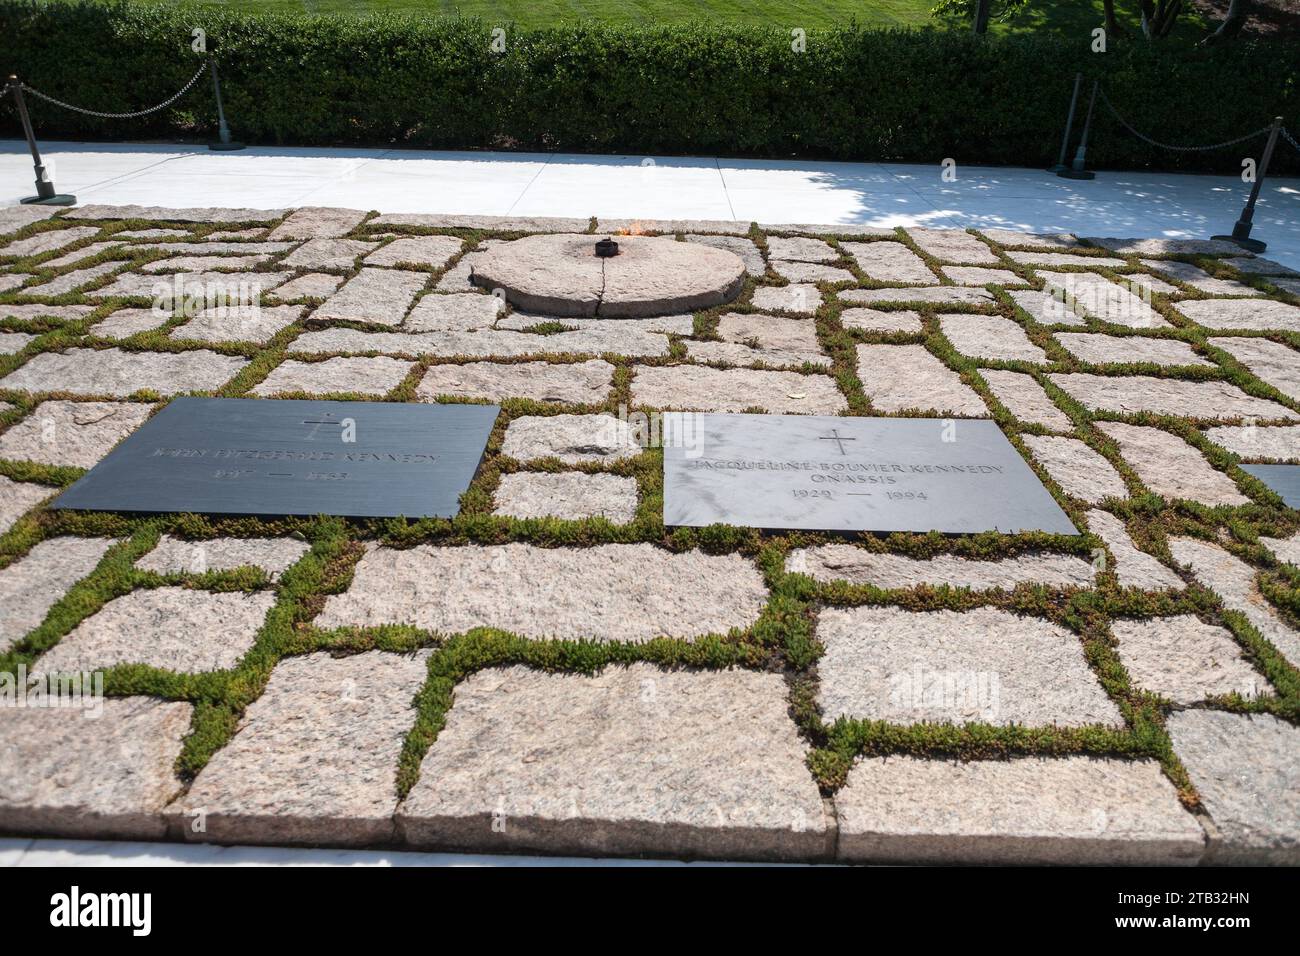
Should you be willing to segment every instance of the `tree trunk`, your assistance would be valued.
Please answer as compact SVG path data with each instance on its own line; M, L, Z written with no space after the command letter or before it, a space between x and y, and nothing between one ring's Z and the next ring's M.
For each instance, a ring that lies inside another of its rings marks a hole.
M1103 0L1104 16L1104 28L1108 37L1116 37L1121 36L1123 32L1116 17L1114 6L1114 0Z
M991 0L977 0L973 23L973 30L975 34L980 35L986 34L990 16Z
M1251 12L1249 0L1231 0L1230 6L1224 19L1216 31L1201 42L1205 44L1216 43L1236 38L1241 32L1250 17Z

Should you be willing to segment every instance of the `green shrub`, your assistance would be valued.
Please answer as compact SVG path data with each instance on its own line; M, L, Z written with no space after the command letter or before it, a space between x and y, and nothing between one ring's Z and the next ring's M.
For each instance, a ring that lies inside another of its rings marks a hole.
M975 37L964 31L886 31L849 28L809 33L805 53L792 53L790 34L776 29L691 25L644 29L590 24L508 33L505 53L491 53L491 26L475 20L378 15L368 18L238 14L206 8L1 2L2 64L37 89L92 109L124 111L158 103L183 85L197 66L189 41L193 27L206 29L210 48L219 52L228 115L236 137L254 143L328 145L334 144L809 158L937 163L948 156L963 164L1045 165L1055 161L1074 73L1102 79L1114 103L1138 129L1171 144L1222 142L1264 125L1278 113L1300 130L1300 42L1241 41L1203 50L1128 42L1103 55L1090 52L1089 37ZM30 99L38 136L105 139L211 137L216 121L207 77L173 107L136 120L99 120ZM1148 146L1122 130L1098 103L1089 158L1092 166L1237 171L1256 143L1210 152L1177 153ZM1300 155L1282 143L1273 170L1300 172ZM5 135L19 133L8 102L0 113Z

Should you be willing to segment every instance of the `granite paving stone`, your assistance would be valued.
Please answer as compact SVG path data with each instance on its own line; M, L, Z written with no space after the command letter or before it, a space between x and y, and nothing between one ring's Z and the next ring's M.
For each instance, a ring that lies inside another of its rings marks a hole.
M1204 327L1217 330L1281 331L1300 332L1300 307L1272 300L1258 299L1204 299L1180 301L1176 307L1187 318Z
M764 286L755 289L750 303L758 310L784 312L802 315L812 315L821 305L823 300L820 292L815 285L793 283L782 287Z
M1128 274L1116 280L1121 286L1125 286L1135 295L1145 299L1147 292L1160 294L1173 297L1181 295L1182 291L1178 287L1153 276L1145 274Z
M311 549L307 542L291 538L236 538L224 537L207 540L187 540L164 534L154 549L136 562L138 569L164 574L175 573L201 574L211 571L222 571L247 566L263 569L271 580L275 580Z
M146 403L47 401L41 403L25 418L0 435L0 458L59 466L92 468L120 441L144 423L153 408Z
M1066 494L1092 504L1097 504L1109 497L1127 498L1127 490L1122 478L1106 458L1079 439L1056 436L1040 436L1024 434L1020 438L1029 448L1034 457Z
M186 793L167 810L188 840L239 843L366 845L390 842L394 835L393 815L398 803L397 767L405 739L416 719L415 697L427 678L428 650L408 656L374 651L338 658L321 652L279 661L262 695L247 708L230 743L216 752ZM204 832L194 828L196 810L203 814Z
M959 285L968 286L982 286L990 284L1002 286L1020 286L1029 285L1028 281L1009 270L982 267L944 266L941 270L945 276Z
M1264 293L1235 280L1216 278L1200 268L1189 263L1173 260L1162 260L1142 259L1142 265L1208 295L1217 296L1260 296Z
M1293 277L1300 276L1299 272L1272 260L1261 257L1232 257L1219 260L1220 264L1230 266L1242 273L1250 275L1271 276L1288 276Z
M938 260L945 262L977 264L996 263L1000 261L984 242L975 236L958 229L935 229L911 228L907 230L913 242L927 254Z
M299 319L304 311L303 306L282 305L278 306L244 306L222 307L202 311L168 333L170 338L214 343L231 342L252 342L265 345L279 332Z
M1085 237L1089 243L1105 248L1122 255L1137 255L1141 256L1162 255L1219 255L1240 254L1240 248L1234 242L1223 240L1148 238Z
M87 298L104 299L117 297L153 299L158 304L166 303L169 310L180 300L193 300L208 306L243 303L256 303L263 292L282 284L290 277L289 272L186 272L150 274L129 272L118 275L108 285L83 293Z
M435 365L429 368L416 389L416 397L423 401L432 401L441 396L499 401L511 398L528 398L537 401L576 405L598 405L604 402L611 391L614 366L604 360L593 359L575 363L551 363L538 361L507 364L480 362Z
M509 422L500 453L523 463L553 457L567 464L594 463L609 463L638 455L642 452L638 437L626 421L610 415L583 415L562 414L551 416L522 416Z
M40 255L61 249L100 233L98 227L78 226L44 231L22 239L12 241L0 247L0 256L13 257L24 257Z
M886 589L907 588L923 585L984 590L998 588L1012 590L1022 582L1058 587L1091 587L1095 570L1090 563L1076 556L1050 553L1033 553L997 560L979 560L943 554L923 561L896 554L876 553L847 544L829 544L806 549L794 549L787 561L787 572L808 574L818 581L842 580L854 584L864 584Z
M335 292L344 281L343 277L326 273L306 273L288 281L272 290L268 295L280 301L290 301L306 298L326 298Z
M1008 246L1020 246L1050 249L1069 249L1080 248L1082 244L1077 237L1069 233L1045 233L1023 232L1001 228L989 228L980 230L984 236L1001 245Z
M87 204L68 210L63 215L64 219L107 220L144 220L148 221L231 224L238 223L268 223L282 219L287 211L283 209L262 209L231 207L166 207L131 204L123 205Z
M631 389L632 404L661 410L670 408L720 412L739 412L755 408L779 414L835 414L847 408L847 402L831 376L782 371L739 369L720 370L701 366L638 366L635 371Z
M1300 566L1300 533L1296 533L1287 538L1277 538L1265 536L1259 536L1259 542L1273 552L1280 561L1294 565Z
M1259 379L1277 389L1288 397L1300 401L1300 353L1281 343L1258 337L1212 337L1207 340L1211 346L1222 349L1231 355Z
M400 324L417 293L424 287L429 277L425 273L381 268L365 267L315 310L312 318L320 320L344 320L394 326Z
M1128 288L1093 273L1066 273L1039 271L1048 288L1062 292L1072 304L1074 310L1094 317L1103 322L1134 328L1166 328L1170 325L1144 298Z
M0 535L6 533L21 516L41 502L54 495L58 489L33 483L15 481L0 475Z
M368 266L392 266L405 265L442 269L459 253L464 244L463 240L453 236L421 236L397 238L369 254L364 262Z
M134 591L110 601L79 624L33 665L49 674L99 670L121 664L142 664L182 674L232 669L254 643L276 596L270 592L212 592L168 586Z
M1024 422L1035 424L1057 431L1069 431L1073 426L1071 420L1063 411L1054 404L1041 385L1030 374L1006 370L981 369L980 374L997 400L1006 407L1017 418Z
M250 393L260 396L299 392L313 394L355 393L379 396L385 395L402 383L414 364L383 356L366 358L356 357L337 357L318 362L285 361L271 371L267 378L252 389Z
M1039 324L1054 325L1081 326L1085 324L1085 317L1072 309L1064 299L1048 288L1043 290L1012 290L1007 293L1019 307Z
M341 238L313 238L299 246L282 260L280 264L297 269L327 269L350 270L354 268L358 260L377 248L376 243L366 241Z
M1098 422L1094 426L1118 443L1122 455L1145 485L1153 491L1169 499L1186 499L1209 505L1224 505L1235 506L1249 503L1250 499L1239 492L1235 483L1228 475L1213 468L1197 449L1176 435L1155 427L1131 425L1113 422Z
M518 473L503 475L494 496L495 505L494 514L521 519L551 517L567 520L579 520L591 517L603 517L614 523L628 523L634 518L637 505L636 479L604 474L564 473Z
M723 342L687 342L689 357L703 361L724 361L736 364L751 364L759 360L769 365L830 364L830 359L822 350L817 338L815 323L810 320L758 314L727 313L720 317L716 332Z
M1190 344L1179 340L1136 336L1119 336L1097 333L1073 333L1057 332L1056 337L1066 349L1084 361L1095 365L1111 363L1120 364L1151 363L1164 366L1189 366L1194 365L1214 367L1214 363L1195 354Z
M204 350L173 353L127 352L116 349L98 350L75 348L62 353L42 353L34 356L24 365L0 380L0 387L35 392L67 392L91 396L106 395L125 397L142 390L168 395L194 391L210 391L221 387L249 363L245 359Z
M846 269L814 263L797 262L773 259L770 266L776 273L789 281L799 283L824 283L856 282L855 276Z
M31 274L25 273L0 273L0 292L5 292L20 287L26 282L35 277Z
M1131 865L1195 865L1204 853L1204 835L1194 816L1181 807L1176 790L1155 761L1078 756L1032 757L964 762L896 755L862 758L849 773L847 783L834 797L838 822L838 854L841 860L862 863L1040 865L1058 864Z
M111 261L61 274L46 282L26 287L23 291L24 295L36 297L54 297L78 290L98 280L120 268L123 263Z
M361 210L321 207L302 207L295 210L271 232L269 238L273 240L331 238L343 237L362 223L368 213Z
M840 301L869 306L884 303L954 305L987 305L996 301L992 293L985 288L953 286L939 286L921 287L913 286L904 288L855 289L840 290L836 294Z
M421 298L403 322L402 329L413 332L442 331L465 331L491 328L504 308L504 303L495 296L466 293L441 294L431 293Z
M1183 579L1153 556L1138 548L1129 535L1123 521L1110 513L1097 509L1091 509L1086 513L1088 529L1102 539L1110 553L1111 561L1109 565L1114 571L1120 586L1152 591L1180 589L1184 586Z
M173 770L191 725L192 704L138 696L101 700L102 711L92 719L88 710L76 708L20 707L0 709L0 805L0 832L86 838L161 839L167 829L161 810L182 787Z
M0 331L0 355L13 355L21 351L38 336L28 333Z
M140 266L140 271L147 273L200 272L215 271L251 271L261 264L269 260L268 255L191 255L174 257L146 263ZM121 263L105 263L115 268Z
M864 345L857 345L856 351L858 376L874 410L886 412L895 412L913 408L981 417L989 416L989 411L975 391L961 381L959 375L921 345Z
M93 242L86 246L78 248L56 258L42 261L39 266L43 269L59 269L90 258L115 248L123 248L123 243L116 241Z
M509 330L524 331L533 329L540 325L557 323L567 329L579 331L600 330L609 334L612 341L621 330L683 335L692 335L694 328L694 315L685 314L611 320L599 318L565 317L554 317L516 311L497 319L494 328L498 330Z
M0 207L0 235L11 234L31 224L51 217L58 211L57 207L34 205L23 205L15 204Z
M840 315L840 321L844 328L868 331L918 333L922 331L922 321L919 313L911 310L886 311L863 307L851 307L843 310Z
M826 607L819 614L814 636L827 648L818 664L819 684L817 698L824 720L830 722L841 716L906 724L924 721L957 724L974 721L998 725L1058 726L1123 725L1122 717L1088 667L1078 635L1049 621L987 607L966 611L909 611L895 607L862 606L849 608Z
M1123 618L1112 620L1111 630L1118 643L1118 654L1137 689L1156 693L1178 704L1187 705L1198 703L1210 697L1236 693L1248 699L1272 692L1269 682L1244 659L1240 647L1226 628L1205 623L1192 614L1144 619Z
M836 261L841 255L828 243L819 239L798 236L792 237L771 236L766 239L769 259L799 261L810 263L826 263Z
M1189 569L1198 581L1217 594L1227 609L1240 612L1293 666L1300 667L1300 632L1290 626L1272 606L1259 590L1256 580L1256 569L1213 543L1190 538L1170 538L1169 545L1174 560Z
M901 242L882 241L878 242L846 242L841 244L843 249L853 257L864 276L875 281L895 283L918 283L932 285L936 278L923 259Z
M603 642L640 642L663 636L689 640L754 624L768 596L761 576L752 562L735 554L713 556L698 552L670 553L646 544L620 544L578 548L540 548L521 543L496 546L418 547L407 550L371 547L358 565L349 590L329 597L315 623L320 628L406 624L450 635L478 627L494 627L532 639L591 639Z
M503 358L545 355L582 354L599 355L610 353L634 357L668 356L671 344L666 336L624 326L621 321L610 321L601 326L551 334L538 334L490 329L415 333L401 332L369 332L347 328L334 328L304 333L293 342L291 350L298 353L363 353L372 351L396 355L480 358Z
M806 748L788 714L785 683L780 675L743 670L671 671L638 662L625 667L608 667L596 675L550 674L518 666L480 671L459 684L446 724L423 761L419 779L397 814L405 841L416 845L472 849L540 850L572 854L600 853L800 860L827 855L830 844L822 801L804 764Z
M1047 357L1040 347L1032 343L1019 324L1002 316L963 314L939 315L939 322L943 333L958 351L970 357L1007 361L1019 360L1038 363L1046 361Z
M1006 253L1007 257L1016 262L1028 265L1053 267L1068 266L1078 266L1086 268L1124 268L1128 261L1120 258L1048 251L1019 251L1013 250Z
M1222 426L1203 430L1205 437L1246 461L1300 461L1300 426L1258 426L1249 424L1242 426Z
M1275 402L1253 397L1236 387L1221 381L1191 381L1143 376L1108 376L1085 373L1057 373L1049 375L1050 380L1090 410L1127 413L1144 412L1209 420L1239 418L1298 419L1300 415Z
M124 339L137 334L159 328L173 317L170 311L151 308L126 308L116 310L105 318L93 324L89 330L91 334L105 338Z
M56 537L40 541L24 556L0 571L0 605L6 612L0 618L0 652L6 651L43 621L50 610L74 584L91 573L110 547L117 543L114 539L98 538ZM52 493L53 489L41 487L40 494L42 498Z
M1185 710L1171 714L1166 722L1175 749L1213 822L1206 862L1212 864L1296 865L1300 860L1300 729L1268 714L1244 715L1208 710Z

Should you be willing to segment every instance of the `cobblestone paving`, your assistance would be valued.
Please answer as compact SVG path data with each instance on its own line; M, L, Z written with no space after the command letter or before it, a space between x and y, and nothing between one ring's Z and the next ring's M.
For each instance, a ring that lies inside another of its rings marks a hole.
M592 220L389 215L332 209L281 211L94 207L8 216L0 227L0 705L0 744L0 832L22 834L853 862L1300 863L1300 515L1239 465L1300 459L1300 295L1286 272L1224 243L722 222L611 222L742 256L746 281L736 300L696 314L633 320L560 319L515 311L470 282L475 255L521 235L591 231ZM750 528L664 529L661 450L640 445L626 414L674 408L800 414L990 417L1046 483L1082 535L763 535ZM47 503L174 395L256 398L323 396L390 402L498 402L503 408L481 469L452 521L98 516L47 510ZM34 707L27 681L47 668L84 672L82 706Z

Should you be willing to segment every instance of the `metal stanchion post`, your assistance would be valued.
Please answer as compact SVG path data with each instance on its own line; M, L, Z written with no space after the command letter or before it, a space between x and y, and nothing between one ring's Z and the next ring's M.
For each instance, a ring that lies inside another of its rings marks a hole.
M35 180L37 195L20 199L22 204L59 205L66 206L75 204L77 199L73 195L57 193L53 183L49 178L41 158L30 119L22 93L22 87L16 75L9 75L7 90L12 91L19 116L34 164Z
M217 61L214 56L209 61L219 122L218 142L209 144L209 149L215 151L232 151L244 149L244 144L232 141L230 132L225 116L218 73Z
M1264 252L1267 247L1265 242L1250 238L1255 206L1270 162L1283 120L1279 115L1273 121L1266 144L1257 169L1255 179L1247 202L1230 235L1214 235L1212 239L1232 241L1241 248L1254 253Z
M1095 173L1085 169L1086 149L1089 135L1092 116L1096 101L1099 82L1095 80L1080 143L1073 161L1072 167L1056 172L1059 177L1083 180L1090 180L1095 178Z
M1046 171L1058 174L1067 169L1066 160L1070 135L1082 80L1082 73L1078 72L1075 79L1073 91L1062 141L1058 163L1050 167Z

